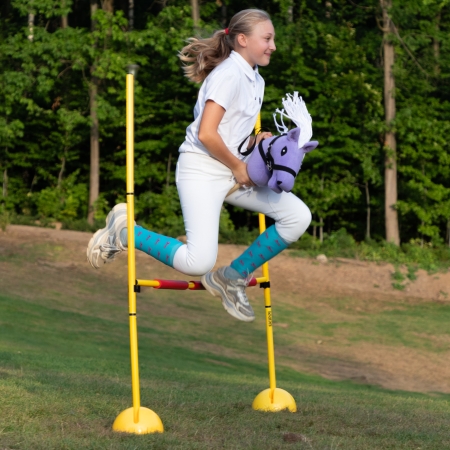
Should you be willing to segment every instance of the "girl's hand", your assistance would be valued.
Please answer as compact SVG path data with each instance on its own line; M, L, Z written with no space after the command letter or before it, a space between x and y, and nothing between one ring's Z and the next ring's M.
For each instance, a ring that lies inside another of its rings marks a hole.
M271 132L263 132L255 136L251 136L249 140L249 142L247 146L247 149L249 149L253 146L254 146L258 145L261 140L268 138L273 136ZM255 141L256 139L256 143Z
M237 183L238 183L242 186L250 187L251 186L255 186L255 185L250 178L247 171L247 165L244 161L240 161L237 165L232 171Z
M256 137L256 145L258 145L261 140L268 138L273 137L273 134L270 132L260 132Z

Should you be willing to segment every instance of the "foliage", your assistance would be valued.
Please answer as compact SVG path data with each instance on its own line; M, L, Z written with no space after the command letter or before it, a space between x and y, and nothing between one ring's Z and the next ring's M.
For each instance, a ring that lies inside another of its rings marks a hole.
M291 246L293 250L292 255L315 257L320 254L324 254L330 258L342 257L377 262L389 262L397 266L404 265L407 270L407 279L415 280L415 272L420 268L432 273L439 270L447 270L450 265L450 249L442 243L434 244L429 243L424 245L422 240L413 240L398 247L385 241L368 240L357 243L352 236L343 228L336 232L326 235L322 244L318 239L306 234L296 243ZM394 278L398 281L403 281L406 277L402 274L400 279Z
M134 30L129 29L126 6L113 12L100 9L91 17L86 4L67 0L10 0L1 7L0 32L0 172L3 183L1 202L12 217L25 216L81 225L86 216L90 161L89 148L90 127L89 94L94 81L98 89L97 107L100 137L100 197L97 202L96 219L101 221L114 203L124 200L125 162L124 104L125 66L133 62L141 65L136 82L136 157L135 178L138 219L161 233L183 234L183 227L174 182L175 161L195 104L198 86L184 79L177 54L187 38L195 34L206 36L224 25L235 12L253 4L208 1L201 4L199 25L194 29L190 6L177 0L153 4L148 8L136 3ZM303 199L313 213L313 228L307 232L316 236L318 227L327 236L345 226L357 242L365 240L368 231L378 242L384 237L383 144L383 64L380 54L382 33L378 26L380 11L378 2L364 0L357 5L344 0L324 2L279 0L257 4L271 14L277 33L277 49L268 67L259 68L266 81L265 102L262 109L263 126L273 129L272 114L286 92L300 91L313 117L314 137L320 141L319 148L307 156L293 191ZM426 243L450 243L450 155L447 136L450 130L450 91L447 84L450 72L450 4L446 1L428 0L423 2L394 0L390 12L396 31L392 37L396 52L395 73L397 114L394 126L397 138L400 229L403 243L418 239ZM257 223L236 209L227 207L233 226L222 224L222 240L248 242ZM27 26L29 13L35 14L33 30ZM61 17L68 14L69 26L62 27Z
M2 205L4 204L0 205L0 230L4 231L2 232L6 231L7 226L10 224L10 214L6 209L4 205Z
M75 219L80 216L80 209L86 204L87 196L87 186L82 183L76 183L78 170L67 177L59 186L55 185L51 187L47 187L37 193L32 194L36 207L39 218L61 221Z

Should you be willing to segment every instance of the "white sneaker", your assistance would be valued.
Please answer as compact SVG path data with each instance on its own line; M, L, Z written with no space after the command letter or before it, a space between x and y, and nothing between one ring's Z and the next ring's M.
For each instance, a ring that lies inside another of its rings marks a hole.
M87 259L91 265L93 267L97 269L101 267L101 263L109 263L113 261L117 255L127 248L120 242L120 233L123 228L127 227L127 206L124 202L115 206L109 213L106 219L106 227L97 231L93 236L90 241L87 248Z
M246 295L245 290L248 284L247 280L243 278L240 278L236 280L230 279L225 276L225 271L228 267L223 267L214 272L209 272L201 278L201 281L206 290L214 296L219 295L222 299L222 304L226 311L235 318L249 323L255 319L255 315Z

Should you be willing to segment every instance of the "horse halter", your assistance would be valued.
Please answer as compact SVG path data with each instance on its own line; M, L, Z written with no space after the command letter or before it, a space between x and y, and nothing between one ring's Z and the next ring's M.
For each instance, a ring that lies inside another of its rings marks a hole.
M289 167L277 164L275 164L273 156L271 155L271 151L272 147L276 140L283 136L287 134L282 134L277 136L270 142L268 146L267 153L264 153L262 143L264 139L259 142L258 149L263 160L267 168L272 176L274 170L279 170L287 172L291 174L294 178L298 175L294 170Z

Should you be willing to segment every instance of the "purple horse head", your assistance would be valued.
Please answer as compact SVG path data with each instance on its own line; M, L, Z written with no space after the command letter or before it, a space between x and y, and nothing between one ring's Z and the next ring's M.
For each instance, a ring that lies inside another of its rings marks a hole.
M318 141L313 141L307 142L302 148L298 148L298 142L300 134L300 128L297 127L291 130L286 134L275 136L261 141L251 154L247 161L247 167L248 173L252 181L258 186L269 186L275 193L290 192L294 185L295 179L300 170L305 153L312 151L317 147Z

